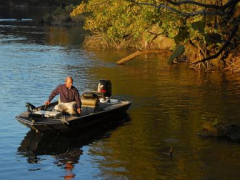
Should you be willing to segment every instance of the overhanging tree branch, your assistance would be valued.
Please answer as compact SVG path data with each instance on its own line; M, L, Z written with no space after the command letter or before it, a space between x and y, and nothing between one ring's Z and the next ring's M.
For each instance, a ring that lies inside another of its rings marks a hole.
M179 14L179 15L187 17L199 15L218 15L222 16L228 14L232 14L236 6L239 2L239 0L229 0L226 4L219 6L220 5L215 5L197 2L197 1L186 0L178 1L166 0L166 2L170 4L169 5L163 4L165 3L156 4L150 3L138 2L134 0L127 0L130 2L135 3L139 5L145 5L154 7L160 9L160 8L164 8L175 13ZM230 45L231 41L236 35L239 26L240 20L240 16L239 16L228 38L223 45L219 51L214 55L203 59L192 64L195 64L207 61L216 58ZM176 6L180 6L184 4L200 6L206 9L194 12L183 12L176 9L168 5ZM227 23L229 19L227 17ZM214 9L216 11L211 11Z
M228 13L228 12L221 11L217 11L213 12L213 11L202 10L190 13L180 11L165 4L161 3L162 4L156 4L158 5L151 3L146 3L138 2L134 0L127 0L130 2L140 5L144 5L154 7L160 9L158 8L163 8L169 10L178 14L182 16L188 17L192 16L201 15L221 15L221 16ZM216 7L220 7L222 6L218 6Z
M238 19L238 20L235 25L230 35L227 40L218 52L214 55L203 59L199 61L192 63L195 64L203 62L216 58L220 55L221 55L221 54L226 48L227 47L230 45L231 41L235 36L238 30L238 29L240 22L240 15Z
M195 1L186 0L184 1L179 1L175 2L171 0L165 0L169 3L173 5L178 6L185 4L190 4L200 6L205 8L214 9L220 10L224 11L225 10L231 6L238 3L240 1L238 0L229 0L225 5L221 6L208 4L202 3Z

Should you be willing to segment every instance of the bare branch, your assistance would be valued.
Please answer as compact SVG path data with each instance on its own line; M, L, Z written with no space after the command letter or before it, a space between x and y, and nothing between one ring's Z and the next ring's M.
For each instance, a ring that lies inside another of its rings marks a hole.
M167 2L175 6L179 6L185 4L190 4L199 6L207 8L220 9L222 9L222 6L218 6L209 4L206 4L194 1L188 1L190 0L186 1L188 0L184 1L179 1L175 2L171 0L166 0Z
M186 17L194 16L199 15L221 15L221 16L228 13L228 12L221 11L217 11L213 12L213 11L202 10L190 13L184 12L182 12L176 9L162 3L157 5L152 3L145 3L137 2L134 0L128 0L128 1L136 4L141 5L151 6L159 9L160 8L164 8L171 11ZM221 6L216 6L219 7Z
M223 15L230 14L236 6L239 1L240 0L230 0L225 4L221 6L202 3L194 1L188 0L176 1L176 2L172 0L165 0L171 5L175 6L180 6L184 4L195 5L205 8L205 10L202 10L194 12L184 12L177 10L177 9L163 3L158 4L138 2L134 0L127 0L130 2L135 3L139 5L145 5L154 7L159 9L163 8L176 13L183 16L187 17L199 15L218 15L222 16ZM240 21L240 16L239 16L233 28L231 33L219 51L214 55L193 63L193 64L197 64L203 62L216 58L230 45L231 41L235 36L238 30L239 25ZM214 9L217 11L209 11L209 9Z
M176 6L179 6L183 4L190 4L200 6L206 8L210 8L224 11L226 9L233 5L237 4L240 1L238 0L229 0L226 4L222 6L207 4L194 1L188 0L175 2L171 0L165 0L169 3Z
M193 64L197 64L203 62L216 58L230 45L231 41L235 36L238 30L238 29L240 22L240 16L239 16L237 21L230 35L227 40L218 52L214 55L203 59L199 61L193 63Z

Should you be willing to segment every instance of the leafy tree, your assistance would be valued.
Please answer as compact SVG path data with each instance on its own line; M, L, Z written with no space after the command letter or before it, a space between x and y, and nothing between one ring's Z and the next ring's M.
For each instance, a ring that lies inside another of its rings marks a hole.
M85 22L85 29L89 30L92 32L101 32L106 41L117 43L121 42L122 40L131 39L134 43L144 41L150 44L157 36L162 35L174 39L177 45L181 44L185 46L189 44L197 49L195 53L200 53L199 57L194 63L203 62L214 59L224 60L227 56L230 50L232 50L234 45L234 41L238 40L236 35L240 21L239 2L238 0L213 0L209 1L205 0L174 1L170 0L91 0L83 2L72 11L71 16L76 16L84 13L88 15ZM151 46L144 46L143 48L151 48Z

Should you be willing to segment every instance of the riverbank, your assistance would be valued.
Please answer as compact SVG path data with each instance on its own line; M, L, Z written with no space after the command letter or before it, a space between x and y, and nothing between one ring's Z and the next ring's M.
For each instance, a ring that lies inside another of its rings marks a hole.
M72 5L64 6L65 7L60 6L51 11L47 12L45 12L38 17L34 19L34 21L43 24L55 25L66 26L72 26L74 25L83 26L85 21L85 16L83 15L76 17L71 17L70 14L74 8L74 5L70 4Z
M185 60L189 63L189 68L197 70L202 69L206 71L210 71L228 68L229 63L236 68L236 64L234 59L239 59L237 53L240 45L238 28L240 16L240 7L237 0L231 5L234 10L225 12L227 8L230 8L228 3L215 6L211 6L219 1L203 4L199 1L196 8L191 2L185 2L186 6L182 6L178 3L168 2L161 4L153 4L124 1L116 1L104 2L96 8L97 0L90 0L87 2L83 2L73 9L71 13L71 17L76 17L83 14L88 14L84 26L85 29L91 31L91 35L86 37L84 44L87 48L100 49L114 49L118 50L125 49L133 49L138 51L134 55L145 52L170 49L172 53L168 60L169 64ZM228 16L219 16L218 9L222 9ZM214 13L210 15L208 13L213 11L214 8ZM205 14L199 12L209 12Z
M95 31L91 33L85 34L84 40L83 44L86 49L92 49L107 50L105 49L121 50L126 49L137 50L136 54L145 54L141 52L146 52L153 51L154 53L158 50L160 55L164 51L168 51L168 58L169 56L168 62L175 63L188 62L190 68L197 70L201 69L205 71L221 70L228 71L234 74L239 74L240 70L240 64L238 50L235 51L226 55L216 58L210 61L196 64L192 64L202 59L207 56L201 47L197 47L190 43L184 43L184 51L179 54L177 49L175 49L177 45L174 38L170 38L163 34L163 30L158 24L154 24L137 39L127 35L123 38L120 38L117 40L108 36L106 32ZM33 17L31 22L27 21L23 18L18 18L20 16L16 16L17 20L15 23L24 24L29 23L42 25L71 26L78 26L82 27L86 21L86 14L81 14L77 16L72 16L71 14L75 6L70 4L71 5L51 6L43 12L45 13L36 11L37 13L32 16L27 5L21 7L15 4L16 5L12 5L13 12L22 8L22 12L20 11L20 15L25 11L29 12L20 17ZM8 22L4 22L4 24L9 24ZM46 6L39 6L43 8ZM221 59L223 57L226 59ZM36 7L37 9L40 7Z
M0 19L16 19L20 20L25 19L32 19L33 21L34 22L42 24L59 25L67 26L78 25L83 25L84 18L85 17L81 16L77 18L72 18L70 17L70 13L73 9L73 7L81 2L81 0L62 1L54 0L42 0L44 1L36 0L28 0L30 1L20 0L2 1L0 0Z

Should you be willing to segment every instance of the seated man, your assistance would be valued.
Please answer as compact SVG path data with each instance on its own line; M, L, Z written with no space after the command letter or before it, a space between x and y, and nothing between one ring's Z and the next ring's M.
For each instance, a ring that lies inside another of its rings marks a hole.
M81 112L81 102L78 90L73 86L73 81L72 77L67 77L64 84L59 85L55 90L53 90L49 97L49 98L45 103L45 105L49 105L51 100L57 95L60 94L60 100L59 104L54 107L55 110L60 110L58 111L66 112L73 115L80 114Z

